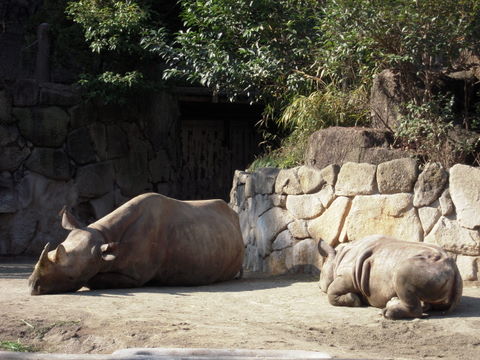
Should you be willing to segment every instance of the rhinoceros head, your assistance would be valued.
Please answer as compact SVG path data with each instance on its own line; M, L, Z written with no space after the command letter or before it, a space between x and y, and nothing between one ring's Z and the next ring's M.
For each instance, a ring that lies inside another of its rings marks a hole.
M62 243L55 249L50 251L50 246L48 243L42 252L33 272L28 280L32 295L37 295L53 293L72 292L81 288L98 271L101 261L111 259L111 257L105 256L102 251L105 247L102 236L99 231L88 227L81 227L78 222L68 211L64 211L62 221L62 226L66 229L71 231L63 243Z

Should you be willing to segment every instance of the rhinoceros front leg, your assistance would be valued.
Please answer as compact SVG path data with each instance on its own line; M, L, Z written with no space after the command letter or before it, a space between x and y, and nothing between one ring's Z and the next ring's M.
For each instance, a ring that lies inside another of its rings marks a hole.
M108 272L100 273L96 275L87 282L87 287L93 290L99 289L118 288L126 288L137 287L142 285L139 281L129 276L120 273Z
M353 285L352 280L346 277L339 276L332 281L327 290L328 299L331 304L337 306L342 306L357 307L362 306L362 302L360 296L353 292L354 289Z

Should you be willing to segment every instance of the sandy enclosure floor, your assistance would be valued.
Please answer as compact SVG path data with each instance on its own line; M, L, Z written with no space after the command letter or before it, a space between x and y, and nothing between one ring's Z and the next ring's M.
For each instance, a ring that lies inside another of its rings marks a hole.
M377 308L342 308L329 305L326 296L318 289L317 278L309 275L293 275L268 278L257 274L247 274L244 279L209 286L193 287L157 287L100 291L82 291L70 294L38 296L29 296L26 280L32 269L32 261L0 259L0 341L17 341L43 352L80 353L110 353L118 349L132 347L187 347L304 350L325 352L335 357L381 359L480 359L480 286L465 287L461 304L457 310L449 316L434 315L427 319L394 321L382 319Z

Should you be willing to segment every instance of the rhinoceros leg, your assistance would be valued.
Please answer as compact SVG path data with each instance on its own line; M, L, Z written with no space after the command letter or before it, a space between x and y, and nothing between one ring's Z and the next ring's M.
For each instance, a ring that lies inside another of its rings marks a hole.
M394 286L397 297L392 298L386 305L386 307L382 310L383 316L390 319L411 318L417 318L422 317L423 311L422 303L419 297L419 292L414 283L415 277L419 275L414 272L419 269L417 269L408 262L404 262L397 270L394 280Z
M96 275L87 282L87 287L93 290L97 289L120 288L128 288L141 286L138 280L120 273L107 272L105 273L100 273Z
M352 280L346 277L340 276L335 278L328 288L327 293L330 304L337 306L342 306L357 307L362 306L362 302L360 297L356 293L352 292L354 288L353 285Z

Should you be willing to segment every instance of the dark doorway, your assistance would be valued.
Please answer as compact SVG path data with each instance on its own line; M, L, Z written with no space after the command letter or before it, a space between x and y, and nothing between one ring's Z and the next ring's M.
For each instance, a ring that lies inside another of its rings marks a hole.
M262 108L258 106L251 106L247 104L231 103L220 103L189 101L180 101L180 117L182 149L182 158L179 185L179 198L184 199L199 199L220 198L228 201L233 179L234 171L238 169L243 170L250 164L259 152L259 137L255 130L255 123L261 118Z

